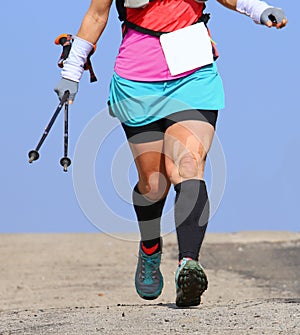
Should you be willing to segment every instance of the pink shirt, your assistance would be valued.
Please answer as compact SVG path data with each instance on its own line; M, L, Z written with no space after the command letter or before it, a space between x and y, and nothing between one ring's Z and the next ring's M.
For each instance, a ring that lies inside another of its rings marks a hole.
M183 77L194 72L195 70L190 71L174 76L171 75L160 44L159 38L145 34L140 33L132 29L128 29L120 47L118 57L117 55L115 66L115 71L120 77L131 80L142 81L164 81Z

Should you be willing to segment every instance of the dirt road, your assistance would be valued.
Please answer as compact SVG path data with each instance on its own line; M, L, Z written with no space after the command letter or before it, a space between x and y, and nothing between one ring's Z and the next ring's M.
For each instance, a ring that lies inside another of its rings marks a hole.
M17 334L59 335L92 334L122 334L126 335L181 334L244 335L279 334L300 335L300 234L284 232L247 232L234 234L208 234L202 249L201 262L205 267L209 280L209 288L203 296L201 305L197 308L181 309L175 307L175 294L174 275L177 264L177 249L175 236L171 234L164 237L164 250L162 264L162 271L165 281L164 291L157 300L148 302L141 299L136 295L133 281L137 256L137 244L136 237L122 234L118 238L101 234L0 234L0 335Z

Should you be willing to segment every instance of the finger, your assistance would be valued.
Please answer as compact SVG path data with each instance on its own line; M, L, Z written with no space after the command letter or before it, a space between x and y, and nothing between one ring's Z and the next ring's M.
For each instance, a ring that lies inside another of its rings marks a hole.
M274 19L273 22L275 27L278 28L284 27L286 25L287 19L284 14L282 14L275 17L274 15ZM272 22L272 19L271 20Z
M283 19L278 25L277 23L277 28L279 29L285 27L288 21L287 19Z
M73 100L69 100L68 103L70 106L73 102Z
M272 26L277 28L278 29L285 27L287 23L287 20L285 19L281 20L283 21L276 22L272 22Z
M271 27L276 25L276 23L274 23L270 20L266 22L265 25L270 28L271 28Z

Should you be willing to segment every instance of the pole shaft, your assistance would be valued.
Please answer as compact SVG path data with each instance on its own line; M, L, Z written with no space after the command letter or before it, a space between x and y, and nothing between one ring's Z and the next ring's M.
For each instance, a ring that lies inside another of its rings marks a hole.
M64 118L64 157L67 157L68 155L68 103L65 103Z
M37 145L35 150L38 151L39 151L40 148L45 140L55 121L64 104L68 101L70 92L66 90L58 106L48 124L45 129L43 134L40 140Z

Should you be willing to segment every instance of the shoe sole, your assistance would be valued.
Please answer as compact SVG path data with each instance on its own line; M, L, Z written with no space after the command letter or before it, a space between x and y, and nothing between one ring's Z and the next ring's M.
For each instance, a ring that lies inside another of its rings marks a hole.
M142 299L147 300L154 300L158 298L160 296L161 292L158 294L154 296L148 296L142 295L138 292L139 295Z
M198 306L201 301L201 296L207 288L208 284L207 277L204 271L196 261L189 261L186 266L182 268L179 274L177 281L177 290L176 305L179 307L183 307Z

